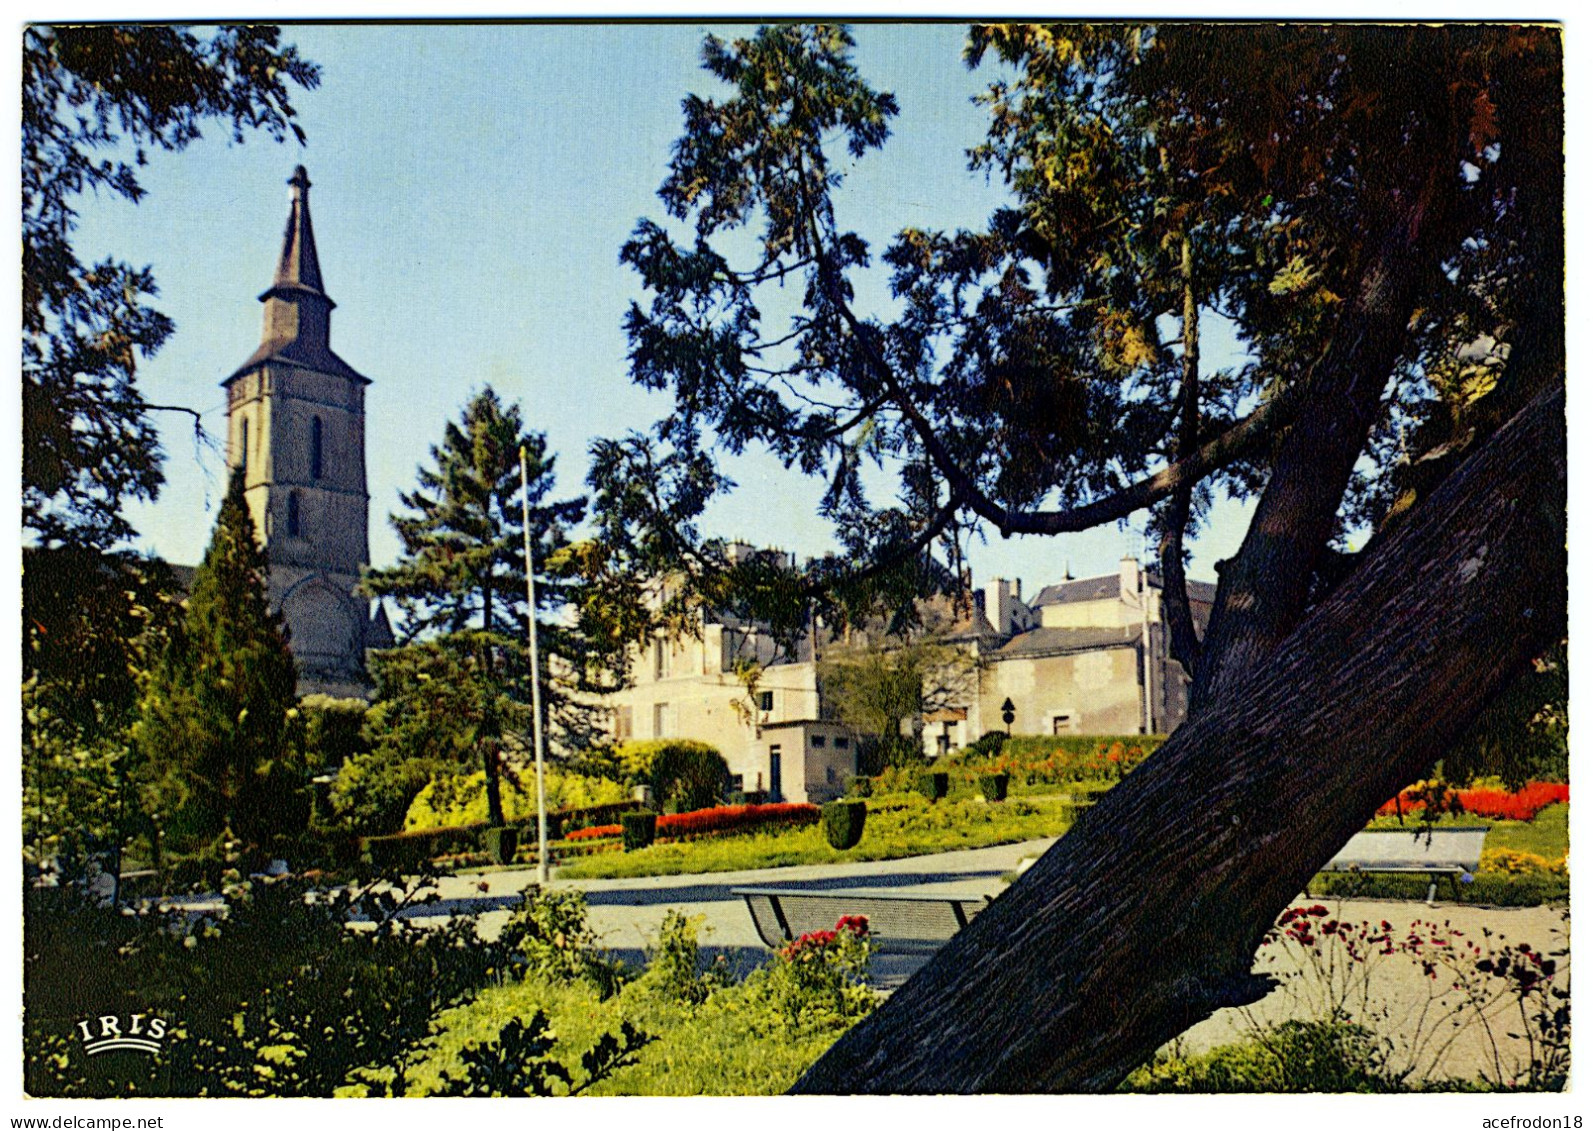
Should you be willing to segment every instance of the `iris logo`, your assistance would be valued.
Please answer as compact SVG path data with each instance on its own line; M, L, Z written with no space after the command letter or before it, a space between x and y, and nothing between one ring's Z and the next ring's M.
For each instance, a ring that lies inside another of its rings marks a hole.
M91 1056L118 1050L136 1051L152 1056L159 1052L168 1030L165 1019L144 1014L132 1014L124 1018L117 1015L104 1015L92 1020L78 1021L77 1027L82 1037L85 1051Z

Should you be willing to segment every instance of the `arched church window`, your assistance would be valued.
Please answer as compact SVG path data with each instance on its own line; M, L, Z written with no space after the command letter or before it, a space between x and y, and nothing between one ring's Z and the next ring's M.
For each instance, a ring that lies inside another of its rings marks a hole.
M312 418L311 426L310 447L311 479L318 479L322 478L323 464L323 429L321 417L317 416Z
M298 537L301 533L300 502L298 492L294 491L289 493L287 500L287 534L291 537Z

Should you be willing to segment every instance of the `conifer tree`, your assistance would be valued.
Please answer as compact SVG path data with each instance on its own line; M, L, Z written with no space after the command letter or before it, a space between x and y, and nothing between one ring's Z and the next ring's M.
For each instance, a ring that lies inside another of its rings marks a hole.
M529 727L525 626L526 604L519 452L525 446L532 544L539 572L537 596L540 614L559 609L569 600L569 582L545 571L567 546L565 528L583 518L585 498L551 501L555 461L542 434L524 430L518 405L506 406L489 386L469 401L459 422L447 424L442 444L431 448L432 466L419 469L419 489L400 496L409 513L391 517L405 550L397 566L367 572L363 588L369 595L394 597L403 613L400 631L405 646L377 660L378 682L424 689L424 680L383 679L382 670L411 665L422 672L440 662L475 687L463 711L453 695L452 708L436 721L436 745L478 754L485 772L490 821L503 824L500 784L506 738ZM539 621L542 699L549 722L579 742L592 714L568 693L592 669L583 644L567 625ZM410 707L430 714L437 698L429 694Z
M257 845L273 834L295 831L304 825L302 782L292 768L287 720L295 706L295 670L278 615L268 608L266 592L267 561L245 500L242 471L234 471L209 549L195 574L185 614L145 687L134 737L147 764L152 796L167 831L180 842L201 842L227 830Z

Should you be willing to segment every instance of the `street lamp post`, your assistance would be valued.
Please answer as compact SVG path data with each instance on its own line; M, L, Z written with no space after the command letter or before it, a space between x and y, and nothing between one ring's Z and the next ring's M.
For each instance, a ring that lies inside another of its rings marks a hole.
M546 804L544 770L544 738L541 706L534 573L528 507L529 495L525 446L521 445L519 455L522 484L522 510L523 548L528 600L527 625L533 716L533 735L536 771L538 820L538 881L545 886L549 879Z

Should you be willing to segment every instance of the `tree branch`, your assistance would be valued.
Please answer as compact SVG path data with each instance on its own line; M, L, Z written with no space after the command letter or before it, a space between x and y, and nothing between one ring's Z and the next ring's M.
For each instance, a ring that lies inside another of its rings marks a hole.
M1193 485L1186 485L1175 490L1170 497L1159 552L1163 581L1163 598L1170 634L1169 651L1192 679L1200 653L1200 642L1196 633L1188 596L1184 564L1184 539L1191 508ZM1181 417L1175 442L1175 455L1180 458L1197 447L1200 421L1199 350L1198 308L1194 286L1191 242L1186 231L1182 239L1181 266L1183 297L1183 349L1180 391Z

